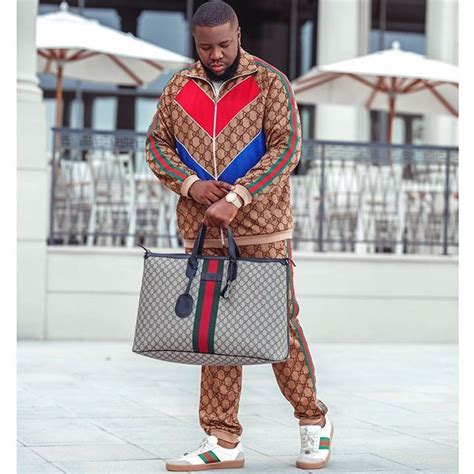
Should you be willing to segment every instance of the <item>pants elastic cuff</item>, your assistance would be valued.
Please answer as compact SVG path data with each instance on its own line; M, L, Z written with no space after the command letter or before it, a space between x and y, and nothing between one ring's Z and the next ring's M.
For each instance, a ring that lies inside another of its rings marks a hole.
M236 443L240 442L240 436L221 429L211 429L210 431L210 435L216 436L218 438L231 443Z

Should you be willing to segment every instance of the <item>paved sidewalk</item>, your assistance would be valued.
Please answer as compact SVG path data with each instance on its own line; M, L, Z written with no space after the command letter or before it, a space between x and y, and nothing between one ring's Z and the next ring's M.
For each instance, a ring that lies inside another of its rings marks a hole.
M20 341L18 354L18 473L121 473L132 474L165 472L163 460L195 448L204 435L198 424L199 367L160 362L131 353L131 343L73 342L40 342ZM457 473L457 347L452 345L375 345L321 344L311 346L317 372L320 398L328 405L335 427L333 459L324 472L395 473L418 472ZM281 394L269 366L246 366L244 372L240 417L244 427L243 441L246 457L245 473L302 473L293 465L299 448L298 427L290 406Z

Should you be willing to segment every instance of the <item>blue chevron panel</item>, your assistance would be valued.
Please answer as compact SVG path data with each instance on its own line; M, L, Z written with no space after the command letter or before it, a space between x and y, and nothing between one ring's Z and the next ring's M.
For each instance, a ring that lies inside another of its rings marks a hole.
M234 184L236 180L242 177L253 167L257 164L266 152L265 139L263 131L262 129L249 143L231 162L219 176L219 180L232 184Z
M215 178L196 161L191 155L182 143L175 138L176 146L176 150L181 159L183 163L191 169L195 171L198 177L202 180L214 180Z

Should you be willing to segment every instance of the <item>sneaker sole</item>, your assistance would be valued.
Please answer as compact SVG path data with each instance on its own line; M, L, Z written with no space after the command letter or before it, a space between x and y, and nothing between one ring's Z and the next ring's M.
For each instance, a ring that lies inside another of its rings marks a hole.
M198 465L181 465L166 463L166 469L169 471L181 472L196 471L215 469L221 469L242 468L245 462L244 458L239 460L217 462L208 464Z
M310 463L306 463L297 461L296 463L296 467L302 469L319 469L324 467L329 463L331 456L332 441L334 432L334 426L331 427L330 440L330 447L328 455L328 457L324 460L318 462Z

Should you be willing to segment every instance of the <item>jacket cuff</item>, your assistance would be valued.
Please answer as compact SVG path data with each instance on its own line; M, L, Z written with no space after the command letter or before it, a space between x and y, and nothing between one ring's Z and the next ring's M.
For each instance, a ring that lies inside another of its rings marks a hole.
M238 184L234 187L233 191L243 200L243 207L247 206L249 204L252 202L253 198L250 192L242 185Z
M189 190L192 184L196 183L195 182L200 180L200 178L196 175L190 175L182 182L180 191L181 195L187 198L190 197L189 194Z

